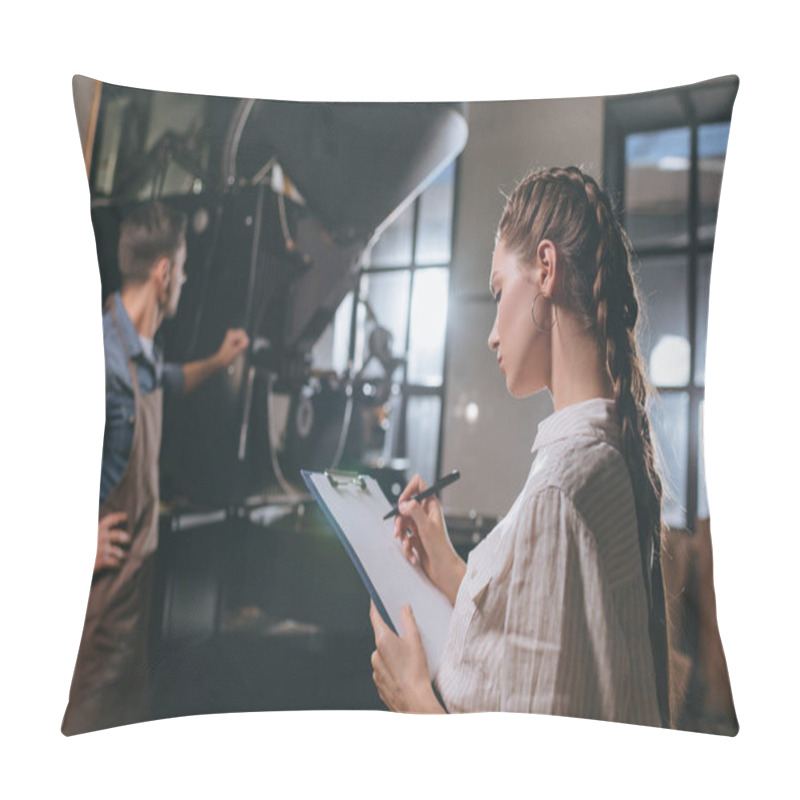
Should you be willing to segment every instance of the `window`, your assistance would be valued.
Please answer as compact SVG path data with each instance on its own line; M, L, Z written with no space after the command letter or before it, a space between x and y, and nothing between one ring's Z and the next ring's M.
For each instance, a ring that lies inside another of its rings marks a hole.
M694 530L696 518L708 517L702 447L706 340L711 263L718 204L732 108L739 80L726 78L691 87L606 100L605 183L634 246L637 282L644 301L644 321L640 334L640 344L651 384L655 389L650 416L661 453L661 468L665 483L664 522L672 527Z
M384 439L382 452L364 453L366 462L374 461L376 466L406 461L408 476L418 473L430 484L438 477L441 454L441 430L444 407L445 340L449 290L457 162L453 162L441 172L425 190L397 216L383 232L365 257L356 288L341 304L330 335L336 339L330 363L342 373L348 362L361 378L378 381L390 375L393 385L391 398L385 405ZM380 359L369 357L381 342L386 356ZM340 335L347 328L347 337Z

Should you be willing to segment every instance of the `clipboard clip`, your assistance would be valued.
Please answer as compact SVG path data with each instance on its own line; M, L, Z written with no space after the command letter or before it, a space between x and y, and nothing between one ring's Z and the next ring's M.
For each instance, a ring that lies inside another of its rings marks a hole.
M325 470L323 473L330 483L333 488L337 488L343 485L358 485L363 491L367 488L365 476L356 472L352 472L337 470Z

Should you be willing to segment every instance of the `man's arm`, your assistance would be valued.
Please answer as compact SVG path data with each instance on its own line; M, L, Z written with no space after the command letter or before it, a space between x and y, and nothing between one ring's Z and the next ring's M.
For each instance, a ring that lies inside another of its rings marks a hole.
M226 332L224 341L217 352L208 358L194 361L182 365L183 377L183 396L190 393L217 371L228 367L240 353L246 350L249 345L249 338L243 329L231 329Z
M207 358L187 363L182 365L183 377L183 385L182 396L186 396L206 380L220 368L217 361L217 356L216 354Z

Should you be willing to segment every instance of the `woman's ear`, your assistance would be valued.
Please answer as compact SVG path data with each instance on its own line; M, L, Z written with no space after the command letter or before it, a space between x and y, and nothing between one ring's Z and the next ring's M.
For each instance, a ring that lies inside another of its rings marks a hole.
M540 281L543 293L550 298L553 298L557 284L558 272L558 262L556 248L552 240L544 239L539 242L537 249L537 260L536 267Z

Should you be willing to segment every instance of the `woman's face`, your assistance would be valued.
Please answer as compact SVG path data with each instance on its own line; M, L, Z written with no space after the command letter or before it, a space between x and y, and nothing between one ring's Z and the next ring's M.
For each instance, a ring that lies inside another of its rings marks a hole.
M495 249L490 277L490 288L497 307L495 321L488 340L489 348L496 352L501 372L505 375L508 389L511 395L518 398L525 397L547 386L550 372L550 334L536 329L531 314L531 309L535 296L541 291L540 278L535 270L526 267L516 254L507 250L500 239ZM537 304L537 315L547 312L550 307L545 299L541 298Z

